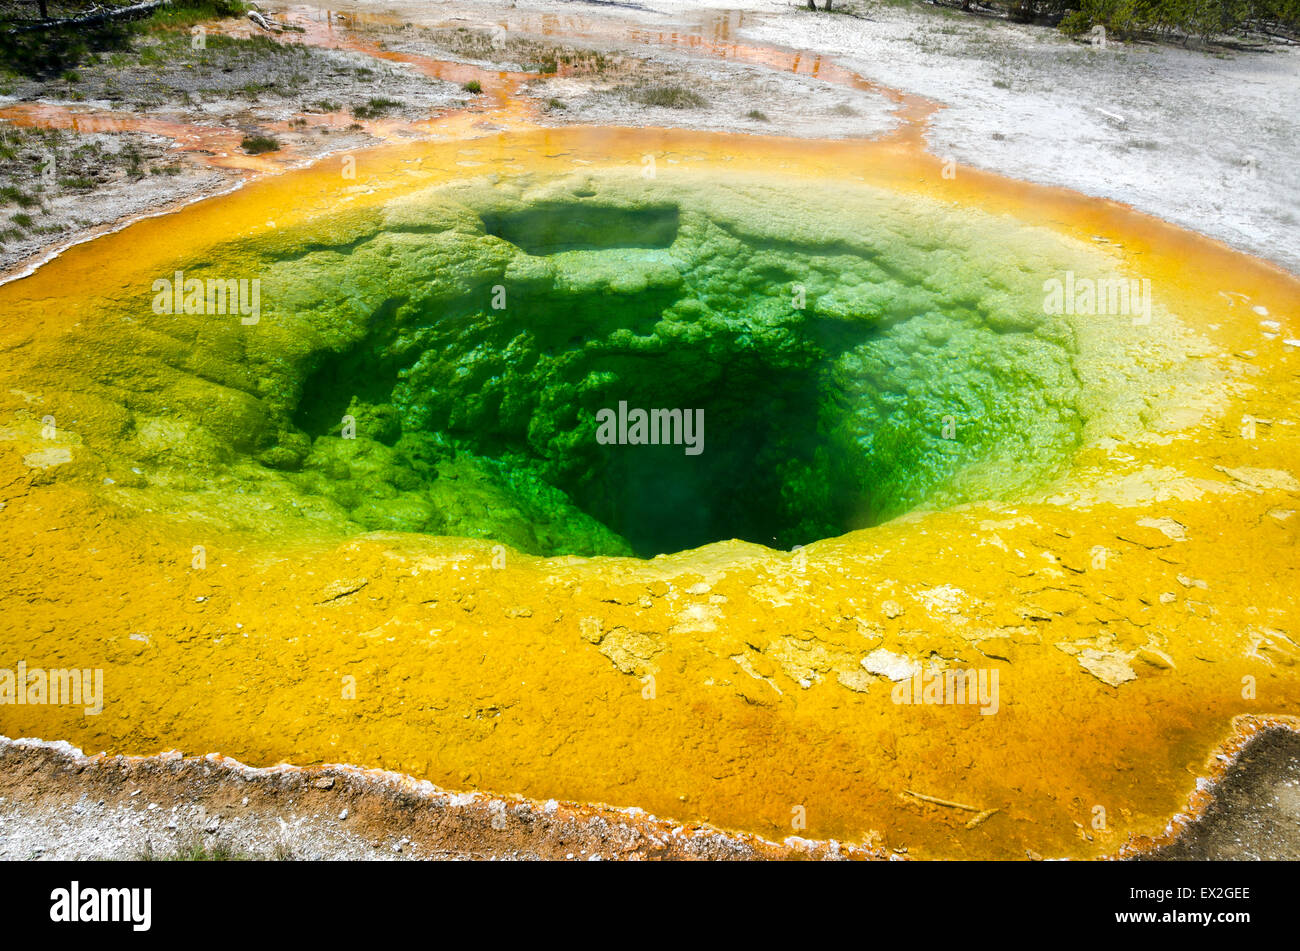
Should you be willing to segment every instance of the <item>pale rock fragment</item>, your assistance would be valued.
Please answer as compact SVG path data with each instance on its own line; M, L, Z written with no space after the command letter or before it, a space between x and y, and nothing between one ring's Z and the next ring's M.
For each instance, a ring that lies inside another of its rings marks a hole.
M921 670L921 665L917 662L899 654L894 653L883 648L878 648L862 659L861 666L870 673L885 677L896 682L908 679Z
M1174 541L1187 541L1186 527L1174 519L1167 517L1159 517L1157 518L1142 518L1137 521L1137 525L1155 529Z
M1081 667L1090 674L1110 686L1117 687L1124 683L1137 679L1137 675L1132 669L1126 656L1121 654L1108 653L1092 648L1085 648L1079 652L1076 658Z

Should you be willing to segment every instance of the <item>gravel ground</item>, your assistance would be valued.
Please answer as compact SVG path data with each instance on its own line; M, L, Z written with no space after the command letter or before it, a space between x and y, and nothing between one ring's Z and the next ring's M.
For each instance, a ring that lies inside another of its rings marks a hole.
M1300 856L1300 735L1280 730L1263 733L1246 747L1218 785L1215 798L1201 819L1190 827L1175 841L1151 853L1147 858L1167 860L1259 860L1294 859Z
M1267 52L1203 52L1168 46L1110 44L1102 50L1071 41L1050 30L909 8L882 8L866 21L784 15L742 32L745 37L826 51L881 82L936 99L947 107L935 117L929 139L934 152L1018 178L1059 185L1088 194L1116 199L1280 264L1294 272L1300 271L1300 165L1294 160L1300 138L1300 47L1273 47Z
M0 122L0 186L18 191L21 201L0 193L0 272L113 225L235 187L254 173L304 163L331 153L373 145L387 135L386 127L464 105L470 98L460 87L360 53L298 45L292 32L281 34L282 44L263 37L208 35L206 50L192 50L188 31L140 36L132 47L105 53L78 66L75 79L0 78L0 107L48 106L78 128L28 129ZM270 134L281 148L261 158L261 168L239 168L243 135ZM82 115L103 118L101 130L78 118ZM386 101L377 115L367 107L376 98ZM31 226L19 227L13 216L31 218ZM155 134L139 127L142 123L163 129ZM238 20L226 24L248 34ZM44 171L53 156L54 174Z
M565 109L547 111L552 122L584 124L673 127L702 130L725 129L756 134L814 138L870 137L893 128L889 102L877 94L832 86L799 76L780 74L759 66L713 63L670 51L642 64L633 90L661 84L696 91L703 101L696 107L676 108L641 104L624 92L627 85L563 78L540 80L526 86L527 93L542 99L558 98L567 105Z

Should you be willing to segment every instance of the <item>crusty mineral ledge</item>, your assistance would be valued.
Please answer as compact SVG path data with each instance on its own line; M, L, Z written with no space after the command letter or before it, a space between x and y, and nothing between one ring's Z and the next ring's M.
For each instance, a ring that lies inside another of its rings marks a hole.
M838 842L791 837L779 843L751 835L662 820L641 810L450 792L397 773L337 765L303 768L286 765L257 769L223 756L187 757L169 753L154 757L88 756L66 743L0 737L0 859L116 860L166 856L203 846L209 853L220 846L235 856L272 859L713 860L793 859L858 860L887 857L887 853Z

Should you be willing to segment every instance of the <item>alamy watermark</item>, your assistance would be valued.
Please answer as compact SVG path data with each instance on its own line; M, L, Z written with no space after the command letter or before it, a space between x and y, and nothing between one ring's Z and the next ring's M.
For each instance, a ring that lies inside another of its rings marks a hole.
M980 714L995 715L999 708L999 671L995 668L974 668L937 671L927 674L918 669L910 678L896 682L891 693L894 704L917 704L934 705L967 704L980 706Z
M103 711L103 669L46 669L37 667L29 668L25 661L19 661L15 669L0 668L0 705L64 705L83 706L83 716L98 716Z
M148 887L108 888L82 887L79 881L73 880L68 888L56 888L50 894L51 905L49 916L51 921L57 923L130 923L135 932L150 931L152 890Z
M1151 279L1107 278L1097 279L1085 277L1077 278L1073 271L1067 271L1064 280L1051 278L1043 282L1044 299L1043 310L1046 315L1097 315L1130 316L1134 326L1150 324L1152 311Z
M596 418L599 425L596 436L598 443L602 445L684 445L685 455L698 455L703 451L704 409L628 409L627 401L619 401L618 410L603 408L597 411Z
M254 325L260 321L261 282L259 278L247 279L209 279L205 282L198 278L185 278L183 271L176 271L172 279L160 278L153 282L152 289L155 295L152 305L153 313L161 315L183 314L198 315L212 315L239 314L243 325Z

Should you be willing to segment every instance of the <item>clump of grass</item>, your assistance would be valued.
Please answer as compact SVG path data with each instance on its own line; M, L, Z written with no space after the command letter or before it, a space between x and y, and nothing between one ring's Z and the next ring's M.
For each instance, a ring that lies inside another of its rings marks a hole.
M678 109L701 108L707 105L707 101L699 94L682 86L672 85L653 85L625 89L626 96L633 101L645 105L664 107Z
M857 111L847 104L838 104L830 110L831 114L841 116L850 117L858 115Z
M139 54L139 61L141 65L164 66L169 62L168 54L161 46L155 45L140 47Z
M66 27L12 34L8 29L0 30L0 73L43 79L54 79L71 70L86 58L92 50L105 50L111 47L123 48L129 45L131 30L130 24L111 23L100 26L81 29Z
M170 4L155 12L145 23L153 27L167 27L188 26L205 20L228 17L241 16L250 8L237 0L173 0Z
M310 107L304 107L327 113L339 111L342 107L341 103L331 100L320 100Z
M443 46L469 57L481 59L489 58L495 50L496 44L492 36L488 31L457 27L452 31L440 33L438 42Z
M560 66L566 67L566 72L575 75L591 75L605 72L613 65L613 61L600 52L555 45L517 37L507 39L504 44L506 54L519 62L527 64L526 70L546 75L558 73ZM492 59L494 53L500 48L489 38L485 38L478 47L478 51L471 57L477 59Z
M126 170L128 175L133 178L139 178L143 176L143 170L144 158L138 147L133 144L130 144L123 148L121 155L126 165Z
M377 118L393 108L403 106L400 101L382 97L371 97L367 103L354 106L351 110L355 118L362 119L368 119Z
M480 81L476 80L471 80L461 85L463 90L472 94L478 94L482 92L482 87Z
M289 845L281 841L276 843L269 855L236 851L228 842L219 839L209 844L196 837L172 846L166 851L155 850L149 840L132 858L138 861L296 861L297 857Z
M219 841L209 846L197 841L176 846L174 851L164 853L156 852L148 841L134 858L139 861L246 861L252 857L233 851L227 843Z
M12 216L10 220L14 225L24 229L32 227L33 219L29 214L23 213L19 213Z
M255 155L280 150L280 144L274 137L258 134L245 136L241 142L241 147L246 154Z
M546 104L547 111L563 110L567 109L567 105L564 102L557 98L551 97Z
M281 43L274 39L261 34L243 37L213 33L206 37L207 53L228 53L243 60L247 56L250 60L255 54L282 55L287 57L304 55L304 49L298 44ZM187 46L186 38L182 36L180 41Z
M0 187L0 202L14 204L21 208L30 208L35 206L39 203L36 197L12 185Z
M771 121L765 113L760 110L754 109L746 113L745 117L752 120L766 122Z

